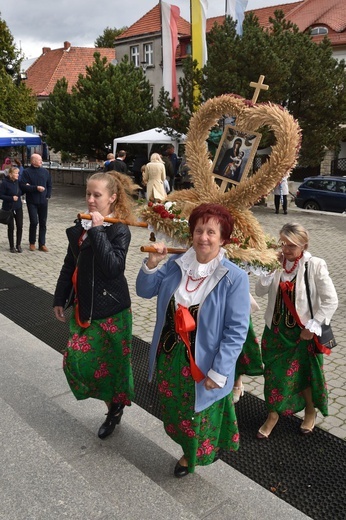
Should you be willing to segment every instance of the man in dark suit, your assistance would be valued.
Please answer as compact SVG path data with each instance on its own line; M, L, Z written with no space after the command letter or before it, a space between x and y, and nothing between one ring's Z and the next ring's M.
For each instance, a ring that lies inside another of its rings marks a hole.
M38 154L32 154L30 161L31 163L30 167L24 169L21 180L20 185L22 192L26 193L26 200L30 223L29 230L29 247L30 251L35 251L36 234L37 226L39 225L38 243L40 251L49 252L45 244L46 240L46 226L48 211L48 199L50 199L52 190L52 182L50 173L46 169L42 167L42 157Z

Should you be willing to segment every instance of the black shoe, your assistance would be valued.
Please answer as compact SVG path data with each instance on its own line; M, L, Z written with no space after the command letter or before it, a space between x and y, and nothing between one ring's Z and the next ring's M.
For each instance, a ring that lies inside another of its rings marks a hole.
M174 476L178 478L181 478L187 475L188 475L188 467L180 465L179 460L176 464L174 471Z
M22 253L22 249L20 245L19 244L16 248L16 249L18 253Z
M116 425L120 423L123 412L124 405L118 403L111 406L106 419L99 429L98 436L100 439L104 439L110 435L114 430Z
M10 250L11 253L17 253L17 250L13 247L11 247Z

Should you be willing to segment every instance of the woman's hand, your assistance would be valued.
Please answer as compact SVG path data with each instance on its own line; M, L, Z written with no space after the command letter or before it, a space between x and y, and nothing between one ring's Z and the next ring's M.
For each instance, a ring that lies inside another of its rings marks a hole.
M221 387L215 383L212 379L207 376L205 380L204 381L204 387L208 390L219 388Z
M65 322L66 320L63 307L61 306L56 306L53 308L56 319L57 319L62 322Z
M14 195L13 197L13 201L15 201L15 203L18 199L18 196Z
M167 255L167 248L165 244L161 242L162 243L158 242L159 243L150 244L150 246L155 248L157 252L153 253L149 253L149 257L146 265L148 269L152 269L156 268L159 263L163 260L164 260Z
M92 227L102 226L104 221L104 218L99 212L95 211L96 212L90 212L90 214L92 218Z
M307 329L305 329L305 328L301 330L300 337L301 340L311 340L313 338L314 334L315 333L313 333Z

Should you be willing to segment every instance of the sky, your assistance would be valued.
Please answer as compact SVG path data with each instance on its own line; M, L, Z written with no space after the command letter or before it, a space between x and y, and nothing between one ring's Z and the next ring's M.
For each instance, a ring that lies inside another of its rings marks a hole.
M73 47L93 47L98 36L102 35L106 27L117 28L131 25L158 4L158 0L61 0L57 1L51 0L0 0L0 16L6 22L13 37L18 50L21 49L26 59L35 58L41 55L43 46L53 49L62 48L64 41L69 41ZM247 10L293 2L298 0L248 0ZM209 0L207 17L212 17L224 14L225 0ZM181 16L189 21L190 17L189 0L171 0L167 2L179 6Z

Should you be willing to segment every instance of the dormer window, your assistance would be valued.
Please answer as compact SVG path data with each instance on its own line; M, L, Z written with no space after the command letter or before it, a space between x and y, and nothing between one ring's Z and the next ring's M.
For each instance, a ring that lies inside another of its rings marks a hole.
M327 35L328 33L328 29L325 27L319 26L321 27L316 27L312 28L310 32L311 36L322 35Z

